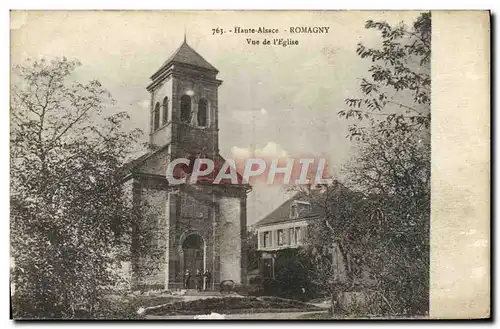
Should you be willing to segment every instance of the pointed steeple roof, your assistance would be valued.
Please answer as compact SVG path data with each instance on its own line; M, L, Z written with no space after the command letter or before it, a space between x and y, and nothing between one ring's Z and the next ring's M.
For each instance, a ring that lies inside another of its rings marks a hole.
M192 48L188 45L185 39L183 43L167 60L160 68L152 77L153 78L160 72L164 69L175 63L187 64L205 69L216 72L218 72L218 70L200 55Z

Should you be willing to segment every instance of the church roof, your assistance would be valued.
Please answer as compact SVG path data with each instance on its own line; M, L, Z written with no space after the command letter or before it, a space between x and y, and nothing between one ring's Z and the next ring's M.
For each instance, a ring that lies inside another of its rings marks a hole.
M153 77L164 69L175 63L187 64L212 71L217 72L219 71L192 48L184 41L182 45L174 52L160 68L153 76Z
M127 175L133 172L141 172L141 166L155 155L165 150L165 146L157 150L148 152L124 164L122 168L122 172ZM222 166L227 161L218 153L213 159L215 167L211 174L198 177L198 183L212 183ZM173 173L172 173L175 178L180 178L185 177L189 180L191 173L192 167L188 166L187 168L182 166L176 166ZM233 166L233 170L235 170L238 184L233 184L230 179L223 178L219 184L226 185L238 185L246 188L250 186L248 183L243 183L243 177ZM188 159L194 161L196 157L193 156ZM142 171L143 174L149 174L145 171Z

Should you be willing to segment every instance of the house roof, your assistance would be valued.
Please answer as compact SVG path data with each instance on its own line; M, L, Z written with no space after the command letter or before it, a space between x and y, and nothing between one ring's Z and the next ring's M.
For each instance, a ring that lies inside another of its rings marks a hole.
M190 65L205 69L216 72L218 72L218 70L206 60L192 48L184 41L182 45L174 52L160 68L151 78L155 77L161 71L175 63L178 63Z
M290 221L294 221L317 217L322 215L324 212L322 208L318 205L314 203L311 203L310 211L303 211L295 218L290 218L290 210L293 203L297 201L306 201L307 199L301 193L297 193L273 211L258 222L256 224L257 227L267 225L283 222Z

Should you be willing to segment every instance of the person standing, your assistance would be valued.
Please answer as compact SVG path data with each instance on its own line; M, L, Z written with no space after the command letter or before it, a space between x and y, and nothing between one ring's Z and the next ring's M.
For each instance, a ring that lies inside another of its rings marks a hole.
M209 286L211 282L211 274L209 270L206 270L203 275L204 279L204 288L205 290L209 290Z
M190 269L186 269L186 271L184 277L184 287L185 289L189 289L189 283L191 276L191 274L189 270Z
M201 292L202 290L203 280L203 276L200 270L198 268L196 271L196 286L197 290Z

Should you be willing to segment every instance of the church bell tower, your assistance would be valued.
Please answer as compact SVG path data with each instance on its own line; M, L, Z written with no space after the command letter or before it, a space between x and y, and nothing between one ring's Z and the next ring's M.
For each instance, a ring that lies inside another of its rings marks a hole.
M168 147L169 155L174 158L191 156L199 154L204 154L213 159L219 153L218 134L218 88L222 82L216 78L218 70L207 61L184 41L182 44L160 68L151 77L152 82L147 88L151 95L150 118L150 143L160 148Z

